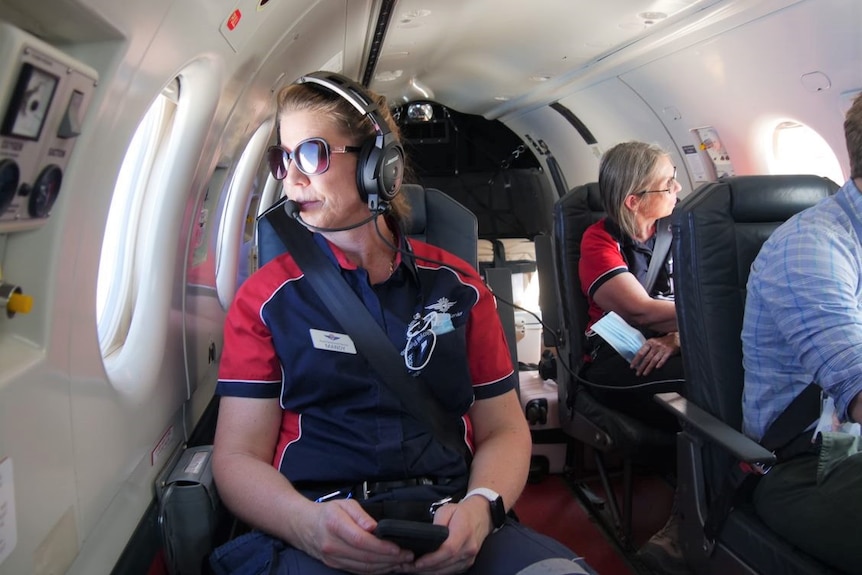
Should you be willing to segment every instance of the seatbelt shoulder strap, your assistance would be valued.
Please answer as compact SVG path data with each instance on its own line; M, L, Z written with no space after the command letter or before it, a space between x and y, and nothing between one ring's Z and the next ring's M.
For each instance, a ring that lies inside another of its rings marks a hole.
M658 276L660 268L665 264L671 243L672 237L670 226L670 217L665 217L656 221L656 238L647 272L642 285L649 295Z

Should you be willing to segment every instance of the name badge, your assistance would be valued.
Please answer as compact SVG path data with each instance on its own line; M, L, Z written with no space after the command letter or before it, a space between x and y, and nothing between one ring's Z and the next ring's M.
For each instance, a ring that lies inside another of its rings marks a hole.
M314 329L309 329L310 334L313 345L316 349L352 354L357 354L356 349L354 344L349 335L323 331Z

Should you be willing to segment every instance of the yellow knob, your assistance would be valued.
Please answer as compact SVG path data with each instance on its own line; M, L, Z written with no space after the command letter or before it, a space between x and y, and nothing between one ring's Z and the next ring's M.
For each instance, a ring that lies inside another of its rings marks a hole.
M32 296L18 293L12 293L7 304L7 311L11 313L20 313L25 314L30 312L32 308L33 300Z

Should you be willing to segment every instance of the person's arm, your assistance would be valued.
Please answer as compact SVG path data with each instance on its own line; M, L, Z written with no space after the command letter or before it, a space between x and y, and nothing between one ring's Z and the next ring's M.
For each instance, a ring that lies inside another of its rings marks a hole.
M294 490L289 481L273 466L272 461L283 413L277 398L266 399L235 397L222 397L220 401L213 456L213 470L220 494L225 503L237 516L248 524L291 542L296 538L295 519L306 513L304 508L312 504Z
M528 474L532 443L530 432L515 390L511 390L499 396L475 401L469 412L474 432L474 455L471 467L468 491L480 487L492 489L501 495L507 511L511 509L524 487ZM464 572L472 565L485 539L493 530L489 500L480 496L472 496L454 505L446 505L440 508L435 516L435 523L449 526L449 537L438 551L420 558L415 565L418 571L445 575Z
M529 471L532 444L532 440L528 425L515 389L499 396L475 401L469 413L473 425L475 452L471 468L468 490L480 487L490 488L502 496L507 511L511 509L523 490ZM487 527L491 525L488 510L488 500L476 496L477 502L483 504L476 506L484 511L483 518L488 520Z
M356 573L373 572L391 571L412 559L412 554L398 549L395 544L378 539L371 532L377 524L354 500L338 500L322 503L312 502L296 491L290 483L272 464L283 412L277 399L221 397L213 454L213 471L220 496L231 511L250 525L278 537L332 567Z
M587 229L582 238L581 249L581 257L578 270L581 287L601 309L607 312L614 311L632 326L651 329L656 332L665 333L678 331L674 301L652 299L633 273L629 272L618 243L605 230L605 219Z
M614 311L631 325L663 333L674 332L678 331L678 327L674 301L662 300L651 298L635 276L627 271L614 276L598 287L593 295L593 299L599 307L606 311Z

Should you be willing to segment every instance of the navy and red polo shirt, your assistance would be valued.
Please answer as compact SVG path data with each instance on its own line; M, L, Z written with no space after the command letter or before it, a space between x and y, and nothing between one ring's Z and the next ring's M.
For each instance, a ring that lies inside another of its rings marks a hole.
M445 447L424 424L410 415L361 354L288 253L274 258L242 284L227 315L224 346L216 392L220 395L279 399L284 412L273 463L291 482L347 483L412 477L465 478L468 471L463 455ZM396 270L386 282L371 286L366 271L349 262L342 251L317 233L312 235L393 343L405 357L405 368L422 375L417 384L428 385L454 421L462 421L465 443L473 450L473 432L467 413L474 400L494 397L515 388L516 377L492 295L469 264L445 251L420 241L402 239L401 245L414 251L415 263L399 255ZM443 263L423 261L423 256Z
M589 321L587 330L605 314L605 310L598 306L593 299L595 292L608 280L622 273L630 272L642 283L647 274L656 238L655 234L643 243L624 235L617 224L608 218L603 218L586 229L582 237L579 264L579 276L582 290L589 302ZM670 278L670 264L668 260L659 272L650 295L672 298L673 293ZM654 334L645 333L646 338Z

